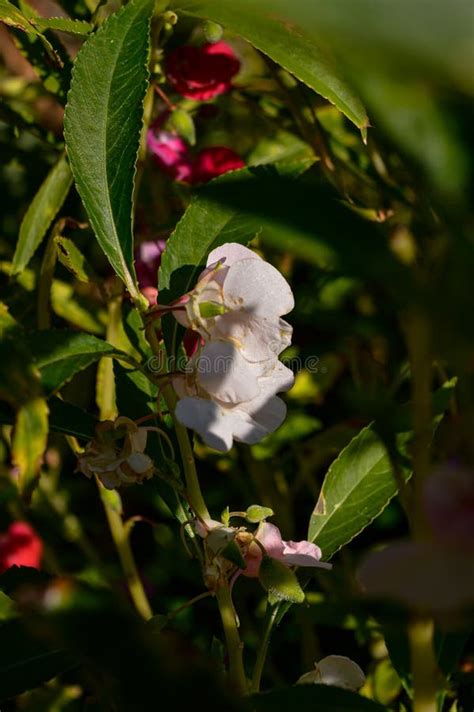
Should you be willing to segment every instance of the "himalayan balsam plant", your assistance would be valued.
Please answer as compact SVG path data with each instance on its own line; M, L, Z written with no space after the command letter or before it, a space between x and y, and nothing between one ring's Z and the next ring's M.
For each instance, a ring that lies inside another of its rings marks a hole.
M0 0L0 191L0 712L131 712L174 709L255 712L314 710L321 712L471 712L474 708L474 560L473 217L468 204L472 173L473 22L467 2L246 0Z

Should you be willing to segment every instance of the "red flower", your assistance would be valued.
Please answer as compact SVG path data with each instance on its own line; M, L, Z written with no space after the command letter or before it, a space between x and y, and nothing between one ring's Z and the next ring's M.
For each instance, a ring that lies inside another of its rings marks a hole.
M11 524L6 533L0 536L0 574L14 565L21 566L27 566L39 569L43 551L43 545L41 540L29 524L25 522L18 521Z
M193 163L191 179L191 183L204 183L218 176L230 171L245 167L244 161L230 148L223 146L213 146L202 150L197 155Z
M166 72L169 82L178 93L188 98L204 101L226 92L231 88L231 79L240 70L240 63L230 46L222 41L212 44L206 44L199 48L192 46L181 46L170 53L166 60Z

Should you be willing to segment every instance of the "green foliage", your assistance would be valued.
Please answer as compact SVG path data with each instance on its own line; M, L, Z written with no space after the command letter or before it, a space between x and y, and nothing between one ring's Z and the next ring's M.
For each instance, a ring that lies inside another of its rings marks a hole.
M13 259L12 274L19 274L27 266L65 200L72 184L72 176L66 156L62 155L45 179L30 205L22 221L18 241Z
M286 20L285 16L276 14L272 3L265 1L257 6L250 0L245 0L237 6L229 0L173 0L171 7L177 11L218 22L230 31L240 35L318 93L336 105L365 134L368 123L368 119L361 101L345 81L326 48L314 35L307 33L304 27L296 27Z
M41 374L41 379L43 387L48 394L57 391L77 373L98 360L104 355L120 355L120 351L116 349L110 344L90 335L78 332L62 330L53 330L29 335L29 340L34 357Z
M383 443L371 427L366 427L354 438L331 465L325 478L319 498L311 517L308 534L309 540L317 542L323 553L323 557L327 559L356 536L381 513L398 490L398 483L386 449ZM403 475L407 480L409 475Z
M261 694L252 697L251 705L255 706L256 712L283 712L289 709L311 708L317 706L328 712L347 712L351 711L358 712L383 712L384 707L355 693L335 687L325 685L305 684Z
M0 655L0 700L5 700L38 686L74 666L77 662L72 655L64 650L57 649L30 635L23 621L14 620L1 624L0 629L3 643Z
M132 197L143 110L143 101L146 89L149 22L154 3L149 0L137 0L128 5L119 13L111 17L104 26L85 43L76 61L65 117L65 135L68 154L77 187L100 245L118 275L123 280L133 299L139 299L133 265Z
M260 568L259 579L263 587L274 602L281 601L288 601L292 603L302 603L304 600L304 593L294 572L283 563L277 559L273 559L268 556L264 556L262 560Z

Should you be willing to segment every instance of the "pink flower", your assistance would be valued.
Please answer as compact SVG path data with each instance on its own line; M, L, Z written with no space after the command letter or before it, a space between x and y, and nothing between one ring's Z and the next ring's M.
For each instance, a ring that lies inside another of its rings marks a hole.
M0 536L0 573L15 565L20 566L27 566L39 569L43 551L43 545L41 540L30 525L26 522L18 521L11 524L6 533Z
M299 542L287 541L282 540L281 533L276 526L267 522L263 522L259 526L254 536L265 550L267 556L281 561L288 566L318 567L330 569L332 565L320 561L322 554L321 550L314 543L304 540ZM247 566L242 572L246 577L258 577L263 554L261 547L254 540L249 546L244 556Z
M222 146L214 146L204 149L199 152L193 162L192 166L191 183L204 183L222 174L245 167L245 164L241 157L228 147Z
M192 168L191 160L188 149L185 142L180 136L165 130L157 130L158 126L156 121L147 132L147 142L148 148L152 154L157 165L168 175L173 179L178 181L189 182L191 178Z
M212 44L206 44L201 47L187 46L181 46L171 52L166 59L166 72L169 82L177 92L183 96L200 101L204 101L226 92L231 88L231 80L238 72L240 68L240 63L230 46L222 41Z
M136 253L135 267L139 284L140 290L147 299L150 305L155 305L158 293L157 286L157 274L161 261L161 257L166 245L166 241L162 239L154 240L142 242L137 248Z

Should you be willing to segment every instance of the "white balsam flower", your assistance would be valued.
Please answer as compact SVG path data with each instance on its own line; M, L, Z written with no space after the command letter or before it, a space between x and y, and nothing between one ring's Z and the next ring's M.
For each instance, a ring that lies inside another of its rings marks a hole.
M346 656L330 655L315 663L315 669L302 675L297 682L297 684L320 684L331 685L354 691L358 690L365 684L365 676L359 665Z
M181 423L196 431L211 448L227 452L232 446L233 440L254 444L280 426L286 415L286 405L276 394L292 387L294 379L293 373L278 360L279 354L291 343L292 327L280 317L293 310L294 300L290 286L276 269L247 248L235 243L228 243L212 251L195 287L184 299L179 300L180 308L173 312L179 323L201 334L204 344L189 361L186 374L175 378L173 382L180 399L176 409L176 416Z

